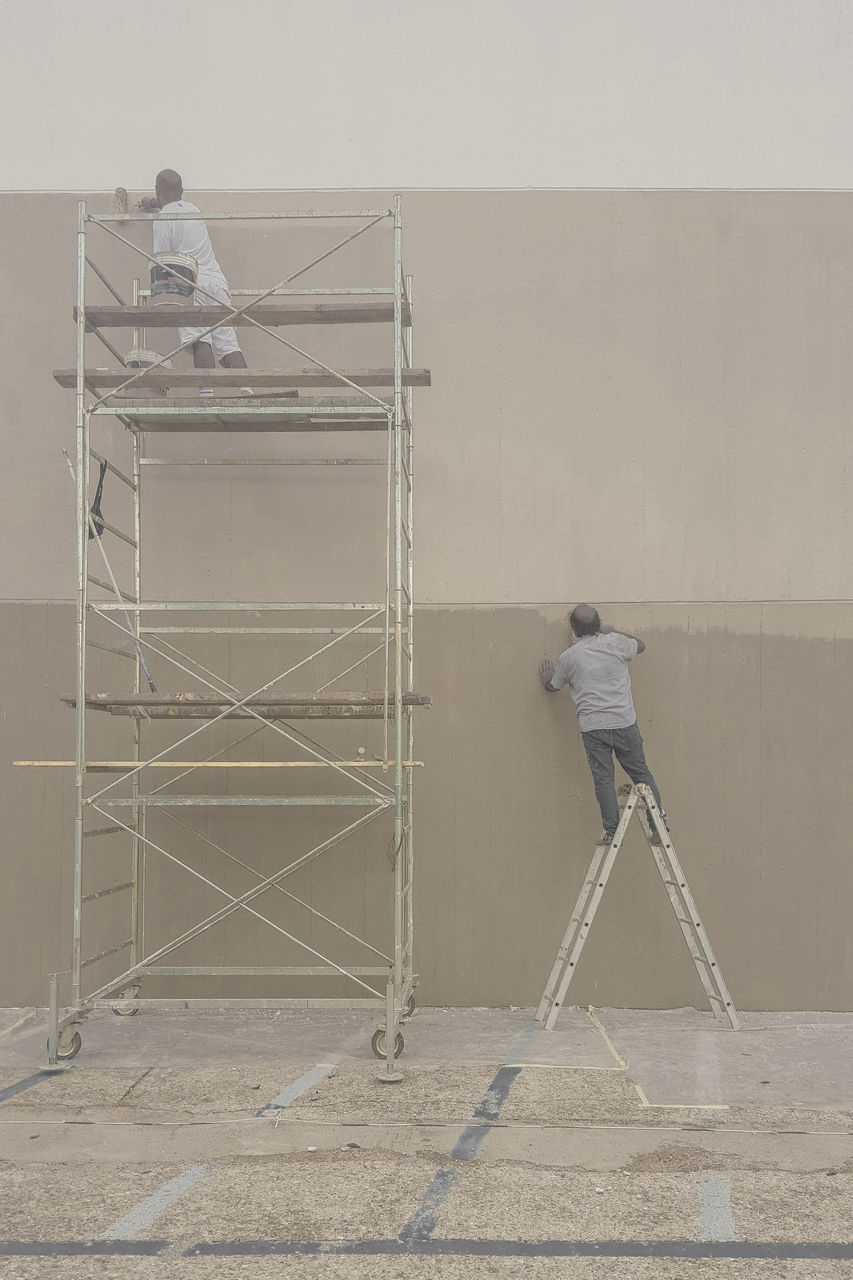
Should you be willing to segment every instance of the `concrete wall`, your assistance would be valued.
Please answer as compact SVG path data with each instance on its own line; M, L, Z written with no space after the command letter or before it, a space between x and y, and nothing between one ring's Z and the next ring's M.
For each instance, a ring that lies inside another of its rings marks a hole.
M853 743L850 434L853 231L844 194L544 192L411 192L404 197L406 267L416 276L416 362L432 367L434 388L417 394L417 686L436 701L418 720L417 959L423 1003L528 1004L537 1001L599 830L597 810L568 693L552 699L538 687L537 663L566 645L566 608L581 598L596 602L607 620L643 635L649 650L634 666L635 704L678 849L736 1002L746 1008L849 1008L853 967L847 785ZM50 368L73 364L74 197L3 196L6 378L0 396L7 483L4 494L2 791L7 891L0 902L0 1004L43 1003L48 970L67 967L71 777L11 768L11 759L72 756L72 719L56 699L73 685L73 492L60 449L73 447L72 397L52 384ZM356 598L375 593L382 573L371 471L193 469L146 475L146 592L172 598ZM582 962L572 998L598 1004L661 1006L701 1002L701 992L643 841L635 834L613 879ZM352 927L384 927L387 901L387 832L317 865L304 883ZM332 240L327 228L287 234L246 226L213 232L233 287L268 284ZM381 207L385 192L317 196L201 194L204 208ZM156 885L151 937L197 916L214 900L165 869ZM235 960L227 945L242 941L245 963L288 963L280 942L232 922L184 962ZM368 238L347 251L346 279L323 267L311 284L373 284L388 260ZM247 688L256 660L206 642L192 652ZM251 861L274 869L283 831L270 816L252 820ZM346 335L349 365L388 363L379 329ZM253 364L303 365L250 335L245 348ZM302 330L292 340L331 359L341 335ZM227 817L202 828L214 839L245 846L246 830ZM211 443L161 441L155 451L204 456ZM126 725L102 725L104 749L126 750ZM125 250L98 255L125 283L132 270ZM92 678L111 688L126 675L106 656ZM115 940L118 923L107 906L91 940ZM286 830L296 843L321 831L306 819ZM286 649L257 653L260 681ZM347 752L364 740L351 725L336 731ZM257 437L248 452L270 457L282 444ZM114 429L110 456L127 457L127 441ZM323 455L316 441L289 441L287 448ZM110 876L112 852L93 871ZM240 447L218 440L221 457Z

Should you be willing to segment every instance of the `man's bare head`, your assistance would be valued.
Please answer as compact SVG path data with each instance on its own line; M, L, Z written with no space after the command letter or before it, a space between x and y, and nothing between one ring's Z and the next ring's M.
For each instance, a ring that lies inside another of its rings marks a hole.
M167 204L181 199L183 192L183 188L181 175L172 169L164 169L158 173L155 182L155 191L161 207Z
M598 634L601 625L600 617L596 609L585 603L581 603L574 608L569 616L569 620L572 631L577 638Z

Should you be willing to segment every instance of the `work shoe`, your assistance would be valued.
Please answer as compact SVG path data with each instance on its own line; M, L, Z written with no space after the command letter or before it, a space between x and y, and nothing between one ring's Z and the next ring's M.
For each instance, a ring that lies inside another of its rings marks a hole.
M643 810L643 816L649 837L653 841L659 842L660 838L656 827L648 810ZM666 831L669 831L666 812L660 809L659 813Z
M252 387L246 386L240 387L240 394L243 396L252 396L254 393Z

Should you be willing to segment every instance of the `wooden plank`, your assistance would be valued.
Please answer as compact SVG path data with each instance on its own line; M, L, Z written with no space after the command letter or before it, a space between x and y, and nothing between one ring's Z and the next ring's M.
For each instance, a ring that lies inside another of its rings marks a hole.
M245 312L229 319L228 326L252 326L253 320L270 327L325 324L372 323L392 323L394 318L393 300L309 303L302 301L294 303L258 303ZM225 320L232 309L221 305L183 306L170 305L148 306L90 305L85 308L87 329L124 327L164 328L182 326L207 328ZM411 310L404 300L403 309L403 325L411 325ZM77 307L72 311L76 323Z
M289 371L164 369L158 368L147 372L137 372L132 387L199 387L228 388L250 385L254 388L276 389L301 388L342 388L347 385L334 375L317 368ZM343 376L360 387L394 388L394 372L392 368L341 370ZM105 390L123 385L134 371L110 369L91 368L84 371L88 386ZM428 368L403 369L403 385L407 387L427 387L431 385L431 374ZM76 388L76 371L72 369L53 370L54 378L60 386L72 389ZM248 398L240 397L242 403Z

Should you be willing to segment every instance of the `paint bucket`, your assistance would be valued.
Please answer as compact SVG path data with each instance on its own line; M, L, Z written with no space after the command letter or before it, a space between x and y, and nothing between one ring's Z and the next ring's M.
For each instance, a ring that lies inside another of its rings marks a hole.
M149 368L155 364L161 358L158 352L134 347L125 355L125 368L131 371ZM167 395L167 387L140 386L136 384L125 388L117 394L123 397L136 399L141 397L162 396ZM157 368L168 369L172 367L172 360L165 360Z
M192 256L177 253L160 253L155 255L156 262L150 267L150 306L184 306L193 305L198 272L197 262Z

